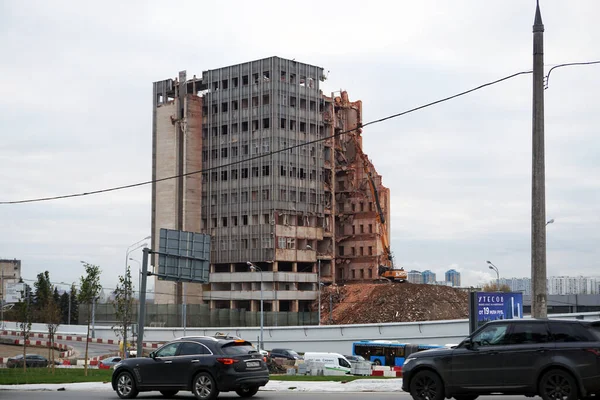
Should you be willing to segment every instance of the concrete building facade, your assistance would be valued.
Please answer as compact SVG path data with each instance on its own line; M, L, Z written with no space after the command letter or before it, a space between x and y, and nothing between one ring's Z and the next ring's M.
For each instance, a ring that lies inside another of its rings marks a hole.
M4 259L0 259L0 305L5 301L7 290L7 285L16 283L20 280L21 276L21 260L13 259L14 260Z
M384 187L371 162L357 156L357 146L362 146L361 131L362 106L360 102L350 102L347 93L323 95L320 85L325 78L321 67L275 57L263 59L203 72L201 78L188 79L185 72L180 72L178 78L155 82L153 97L153 136L152 249L158 249L157 237L161 228L177 229L211 234L211 271L209 284L186 284L186 303L209 303L211 308L258 310L262 291L265 311L304 311L310 308L318 293L318 281L375 279L382 255L381 234L389 241L389 225L379 226L375 217L374 195L369 191L367 177L374 177L383 212L389 221L389 190ZM182 303L183 284L157 280L155 284L156 303ZM249 271L248 261L259 267L259 272Z

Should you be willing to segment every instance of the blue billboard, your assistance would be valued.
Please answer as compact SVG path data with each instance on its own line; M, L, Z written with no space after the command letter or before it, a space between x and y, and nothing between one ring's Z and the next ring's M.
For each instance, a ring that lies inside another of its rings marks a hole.
M476 299L477 327L494 320L503 319L523 318L523 302L522 293L510 292L476 292Z

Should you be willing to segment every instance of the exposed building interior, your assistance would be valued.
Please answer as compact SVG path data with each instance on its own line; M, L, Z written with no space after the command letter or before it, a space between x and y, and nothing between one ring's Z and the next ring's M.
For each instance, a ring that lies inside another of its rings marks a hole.
M188 78L184 71L178 77L154 83L153 104L153 134L152 249L157 250L160 228L166 228L211 234L211 258L210 283L185 285L185 303L209 303L211 308L241 308L256 312L262 295L265 311L305 311L311 308L319 291L319 283L377 279L377 265L388 263L384 245L389 242L390 194L368 157L362 152L362 102L350 100L345 90L325 95L320 87L325 78L323 68L277 57L263 59L203 72L201 78ZM182 283L155 280L156 303L182 303L184 290Z

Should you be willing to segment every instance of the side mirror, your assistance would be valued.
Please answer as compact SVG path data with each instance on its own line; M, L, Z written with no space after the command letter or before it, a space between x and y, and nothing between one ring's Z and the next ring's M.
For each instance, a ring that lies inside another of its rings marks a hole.
M155 352L151 352L149 355L150 358L155 359L156 357L156 356Z
M471 339L469 337L462 342L462 346L468 349L472 349L474 346L474 345Z

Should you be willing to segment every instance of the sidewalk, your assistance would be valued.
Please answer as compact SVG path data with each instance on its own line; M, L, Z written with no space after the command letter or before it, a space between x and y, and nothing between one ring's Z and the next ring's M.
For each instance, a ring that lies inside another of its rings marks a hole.
M310 382L276 381L272 380L265 386L260 388L261 391L294 392L401 392L402 379L358 379L348 383L334 382ZM55 384L8 385L0 385L0 391L7 390L30 391L55 391L59 390L74 391L103 391L112 392L113 390L110 383L87 382L89 383Z

